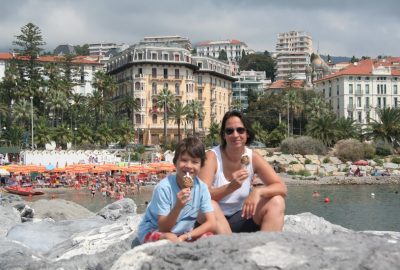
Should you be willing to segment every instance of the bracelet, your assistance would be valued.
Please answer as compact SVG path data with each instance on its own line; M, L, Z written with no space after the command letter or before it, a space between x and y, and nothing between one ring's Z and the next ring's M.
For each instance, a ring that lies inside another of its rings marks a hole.
M190 233L186 233L187 237L186 241L187 240L188 241L192 241L192 237Z

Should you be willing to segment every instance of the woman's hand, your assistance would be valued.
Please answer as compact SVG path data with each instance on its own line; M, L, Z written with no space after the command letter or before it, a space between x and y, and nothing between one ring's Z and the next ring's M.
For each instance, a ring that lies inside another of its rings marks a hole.
M249 174L248 173L247 169L244 169L244 168L232 173L232 175L233 179L230 181L229 186L230 187L234 190L239 189L247 178Z
M256 208L261 198L261 196L259 192L260 189L254 189L249 195L244 202L242 210L242 217L248 219L252 218L255 214L256 210Z
M177 193L177 201L176 206L180 209L182 209L190 199L191 191L191 189L189 188L185 188L181 190Z

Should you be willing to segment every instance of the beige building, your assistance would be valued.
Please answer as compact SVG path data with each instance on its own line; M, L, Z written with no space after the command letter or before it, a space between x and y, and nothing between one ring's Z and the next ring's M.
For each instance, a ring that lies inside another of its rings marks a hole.
M127 95L133 95L140 105L139 109L135 113L133 121L136 129L136 141L145 145L159 144L163 143L164 125L164 109L157 107L157 95L167 88L173 94L175 99L187 104L194 100L200 101L203 108L203 116L195 121L196 135L205 136L212 121L220 122L225 112L229 109L231 97L232 83L235 79L230 76L228 65L218 60L205 57L193 57L190 51L176 45L139 43L133 46L112 58L106 65L107 72L116 78L118 85L118 89L111 99L115 103ZM171 118L167 124L167 140L178 140L178 127ZM181 126L181 133L183 137L192 133L192 122L183 122ZM120 110L121 114L125 113Z

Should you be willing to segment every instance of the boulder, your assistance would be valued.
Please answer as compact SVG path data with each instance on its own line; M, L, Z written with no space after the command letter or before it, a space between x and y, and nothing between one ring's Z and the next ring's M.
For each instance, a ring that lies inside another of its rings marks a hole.
M20 214L17 209L13 208L15 207L10 207L0 206L0 237L6 236L8 230L17 224L21 223L21 219Z
M97 215L110 220L116 220L123 217L132 216L136 214L137 208L137 207L133 200L129 198L124 198L106 206L97 213Z

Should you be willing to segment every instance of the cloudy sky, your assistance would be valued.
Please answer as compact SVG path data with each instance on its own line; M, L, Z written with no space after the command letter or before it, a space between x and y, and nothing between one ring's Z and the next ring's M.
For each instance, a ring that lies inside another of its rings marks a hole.
M165 35L178 35L189 38L193 43L206 40L238 39L247 43L249 47L257 51L274 51L278 33L292 31L304 31L313 37L314 51L335 56L372 56L385 55L400 56L400 14L400 1L396 0L243 0L73 0L8 0L2 2L0 12L0 51L6 51L13 47L12 42L20 32L21 27L31 21L41 29L47 50L52 50L60 44L82 45L86 43L111 42L134 44L146 36Z

